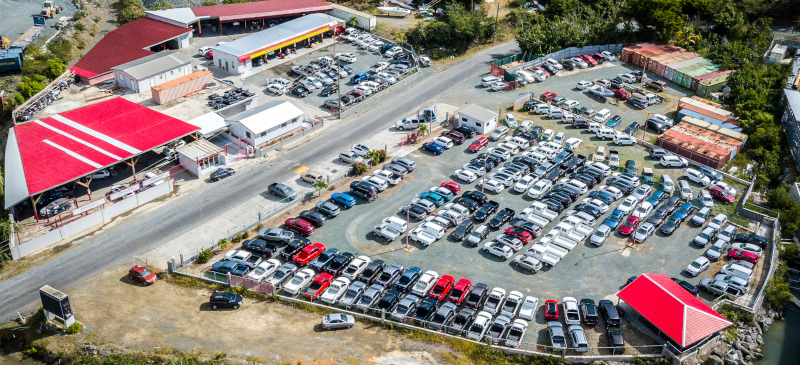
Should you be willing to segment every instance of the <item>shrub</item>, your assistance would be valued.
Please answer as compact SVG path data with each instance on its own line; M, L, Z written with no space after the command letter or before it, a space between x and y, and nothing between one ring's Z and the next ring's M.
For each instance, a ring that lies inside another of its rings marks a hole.
M369 168L369 166L363 163L362 163L357 162L352 165L354 175L361 175L365 173Z
M73 16L73 18L76 22L81 20L82 19L87 15L86 12L82 11L78 11L80 12L76 12Z
M263 229L264 227L263 223L259 223L256 227L256 229L257 231Z
M240 233L241 239L245 239L249 238L250 234L249 231L244 231Z
M218 242L219 247L224 250L227 247L228 241L226 238L221 238Z
M205 249L198 255L196 259L197 263L204 264L208 262L214 255L214 252L210 249Z
M781 244L779 247L780 253L780 257L785 260L788 266L793 267L797 267L800 262L800 248L797 244L791 243L786 244Z
M82 329L82 326L78 323L76 322L69 326L65 331L65 333L70 335L79 333Z
M83 23L79 22L76 22L74 25L75 30L79 33L85 31L86 27Z
M233 236L231 240L232 243L237 243L241 242L242 239L240 235L238 234L234 236Z

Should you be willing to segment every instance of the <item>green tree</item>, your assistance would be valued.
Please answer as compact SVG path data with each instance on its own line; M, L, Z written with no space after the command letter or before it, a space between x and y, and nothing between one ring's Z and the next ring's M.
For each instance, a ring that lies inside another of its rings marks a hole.
M320 179L315 182L313 186L317 190L318 196L320 195L321 191L325 189L329 186L326 180Z
M359 24L358 18L356 16L352 16L348 19L347 24L353 26L358 26Z
M60 58L52 58L48 60L44 72L45 76L50 79L55 79L66 71L66 67L63 62Z
M424 135L429 132L429 129L427 125L425 124L420 124L419 128L418 129L421 134Z
M117 17L117 21L121 24L125 24L144 16L145 8L139 0L124 0L121 7L118 12Z
M160 1L152 3L148 6L147 7L148 10L166 10L171 9L174 7L173 6L170 2L163 0Z
M683 28L684 22L680 0L629 0L627 9L630 14L637 22L639 26L654 32L655 38L663 42L669 41L675 33Z
M22 77L21 82L16 88L19 93L26 99L27 99L36 94L45 88L45 84L46 78L41 75L34 75L32 78L25 76Z

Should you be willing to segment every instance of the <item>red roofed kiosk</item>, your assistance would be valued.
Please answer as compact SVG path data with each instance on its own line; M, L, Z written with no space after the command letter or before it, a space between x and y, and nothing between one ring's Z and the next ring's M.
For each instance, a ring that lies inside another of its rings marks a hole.
M720 332L733 324L684 289L667 276L660 274L643 274L628 285L617 294L622 301L621 306L631 315L658 333L659 337L674 346L671 350L680 353Z

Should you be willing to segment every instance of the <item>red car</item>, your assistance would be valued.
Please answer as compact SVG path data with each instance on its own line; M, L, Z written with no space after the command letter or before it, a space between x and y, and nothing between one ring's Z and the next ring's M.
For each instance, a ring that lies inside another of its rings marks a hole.
M471 143L469 147L468 147L471 152L477 152L487 146L489 141L486 137L480 137Z
M599 63L590 55L581 55L580 58L586 62L589 66L589 67L593 67L597 65Z
M322 243L315 243L305 247L297 254L293 258L294 262L301 266L305 266L308 262L314 259L320 255L326 248Z
M607 59L602 54L598 53L591 54L591 55L598 63L602 63Z
M213 57L213 50L209 50L205 52L204 57L207 59L212 59Z
M303 295L311 300L315 300L327 289L331 282L333 278L329 273L323 273L316 276L313 280L311 284L305 291Z
M429 295L432 298L440 301L444 300L444 299L453 287L455 281L453 277L448 275L443 275L438 281L432 289Z
M442 133L442 136L446 137L452 140L456 145L460 145L466 140L465 136L461 133L457 131L451 130Z
M630 96L627 91L619 89L612 89L612 91L616 97L622 100L626 100L629 99Z
M144 267L139 265L134 265L129 271L129 277L134 280L144 283L146 285L152 285L157 280L156 275Z
M639 223L640 223L640 219L638 217L634 216L629 216L626 220L624 224L620 227L620 233L627 236L631 235L636 229Z
M550 92L546 92L540 95L540 100L544 102L548 102L558 96L556 93Z
M545 73L545 77L549 77L551 76L550 72L545 69L542 67L536 67L532 69L534 70L532 71L536 71L540 70L544 72Z
M306 236L311 235L314 231L314 226L309 222L301 218L290 218L285 221L285 224L288 229L295 231Z
M709 192L713 198L724 202L731 203L735 202L735 196L729 193L720 187L716 186L709 189Z
M509 235L516 238L520 240L525 244L530 243L534 238L532 234L524 229L512 227L509 227L505 230L505 234Z
M558 305L557 301L553 300L547 300L544 305L544 315L546 320L558 321Z
M469 292L471 287L471 282L467 279L463 278L458 280L458 281L450 292L447 300L459 306Z
M460 185L454 182L444 182L440 184L440 187L443 187L449 190L454 194L458 194L462 191Z
M740 250L731 250L728 252L728 256L733 259L741 260L753 263L753 264L757 264L759 257L755 254L751 252Z

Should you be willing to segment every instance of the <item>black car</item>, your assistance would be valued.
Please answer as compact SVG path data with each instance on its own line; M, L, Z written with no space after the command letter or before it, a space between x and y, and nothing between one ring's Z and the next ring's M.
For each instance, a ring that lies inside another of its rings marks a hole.
M555 67L549 64L546 63L542 65L543 68L548 71L551 75L555 75L558 73L558 69Z
M327 219L325 215L316 211L304 211L299 214L299 217L304 219L316 227L322 227L325 223Z
M383 260L374 260L369 263L362 273L358 276L357 280L365 283L369 285L380 275L387 265Z
M572 126L577 129L585 129L589 127L589 123L587 120L578 118L576 119L574 119L572 123Z
M442 136L446 137L452 140L455 145L462 145L465 140L465 136L459 132L450 130L449 130L442 133Z
M414 218L418 220L424 219L427 215L427 211L422 207L418 205L413 205L408 208L404 207L403 209L403 213L407 213L409 216ZM407 209L410 211L406 212L406 210Z
M279 242L273 241L268 241L260 237L256 237L243 243L241 247L249 251L255 253L263 257L268 258L272 257L279 248Z
M499 203L493 200L490 200L482 205L480 209L474 214L474 218L479 221L485 221L488 217L496 212L499 208Z
M614 187L618 189L624 194L631 194L635 188L635 186L631 185L623 180L619 179L613 179L613 178L608 180L607 185L610 186Z
M669 129L669 126L657 120L653 119L648 119L645 124L645 128L649 128L654 130L658 132L659 134L664 132Z
M633 136L639 131L640 127L639 123L635 122L632 122L625 128L624 133L625 133L631 136Z
M378 302L375 307L374 310L379 313L383 311L387 312L391 312L401 299L402 294L400 291L392 289L393 290L388 290Z
M671 196L661 207L662 209L666 209L668 214L670 214L676 210L679 206L683 204L681 198L676 196Z
M574 179L579 181L587 185L589 189L593 188L598 182L595 177L590 175L581 173L582 174L575 174Z
M522 220L518 220L513 226L520 229L524 230L530 233L534 238L539 236L543 230L540 226L534 223Z
M660 226L666 219L668 215L667 210L662 207L660 207L654 211L651 215L647 221L647 222L652 224L656 227Z
M475 129L469 126L465 125L460 125L456 127L455 126L454 130L459 132L464 135L467 139L474 137L476 133L477 133Z
M571 198L565 194L552 191L548 193L542 198L554 200L558 202L566 208L568 206L573 202L572 198Z
M699 289L695 286L688 282L687 281L676 278L671 278L674 282L690 293L696 297L699 295Z
M420 278L422 270L417 267L411 267L404 272L396 282L395 287L402 292L406 292L412 288Z
M599 316L596 304L592 299L581 299L580 302L581 318L584 324L589 325L594 325L598 324L599 320Z
M577 67L573 60L566 60L562 62L562 64L563 68L569 71L571 71L575 69Z
M464 196L454 199L453 202L460 205L461 205L466 208L472 213L476 211L479 207L479 206L478 202L472 199L465 196Z
M542 203L548 206L548 208L558 213L562 213L565 208L565 206L559 202L553 199L545 199L541 201Z
M561 152L552 160L554 164L561 165L563 164L573 156L573 152L565 150Z
M523 106L524 110L529 111L530 111L540 102L537 100L528 100L530 101L526 101Z
M309 93L307 89L301 86L297 86L291 90L292 94L302 98L308 96Z
M243 302L243 298L241 295L237 295L226 292L214 292L210 297L209 303L213 309L224 308L228 308L237 309L241 306Z
M324 97L329 96L338 92L338 86L339 85L335 84L334 84L324 87L320 93L321 94L319 95Z
M439 301L431 297L427 297L422 301L414 314L412 318L415 325L421 326L438 310L440 303Z
M320 255L309 263L308 266L318 272L321 272L323 268L329 264L339 253L339 250L335 248L329 248L321 253Z
M466 220L460 224L451 234L453 239L457 241L461 241L473 231L474 227L474 223L470 220Z
M293 240L281 251L280 256L284 261L291 261L292 257L301 251L302 249L311 244L310 240L303 238L297 238Z
M381 285L385 288L391 287L399 278L403 273L404 269L402 265L395 263L385 268L379 277L375 280L375 284Z
M602 191L596 190L589 193L589 197L603 201L605 204L609 204L613 203L616 199L614 195L611 194L606 191Z
M534 168L539 165L538 161L532 158L528 157L514 157L512 160L513 163L523 164L529 167L530 168Z
M557 181L559 177L563 174L563 170L559 169L551 169L544 177L544 179L552 181Z
M606 338L608 342L608 346L611 347L612 354L625 353L625 342L623 337L622 332L616 329L607 329L605 333L606 334Z
M344 252L339 254L324 267L323 271L335 277L340 275L341 273L349 264L354 258L353 254L348 252Z
M462 335L464 331L466 331L473 320L475 315L475 310L466 307L461 309L455 317L451 325L446 328L446 332L450 334L458 336Z
M505 208L500 211L488 222L488 226L494 229L498 229L502 226L507 223L512 219L515 214L515 211L509 208Z
M621 319L620 314L613 302L609 300L601 300L597 303L600 309L600 312L604 318L608 327L618 327L621 323Z
M668 218L665 223L661 226L660 231L664 234L668 236L672 235L676 229L680 227L683 221L682 219L673 215Z
M465 308L470 308L476 310L482 306L489 293L489 289L487 285L482 283L476 283L472 288L469 293L464 300L464 304Z
M466 198L468 198L482 205L489 201L489 199L487 195L479 191L468 191L462 194L462 196Z
M592 205L584 204L582 204L577 207L576 206L576 210L584 212L591 215L596 219L600 217L602 213L599 209Z
M530 173L530 168L528 165L521 163L511 161L504 164L504 167L519 172L522 176L527 175Z
M537 139L532 133L523 131L519 129L515 131L514 136L516 136L522 138L526 140L530 143L534 143L538 140Z
M736 234L734 237L733 242L742 242L754 244L762 248L766 248L767 244L766 238L762 236L754 234Z
M573 171L580 166L585 162L585 158L582 162L581 159L577 156L573 156L573 157L566 161L561 167L565 172L571 172Z
M544 128L540 126L535 126L531 129L530 133L537 139L539 139L543 133L544 132Z
M651 159L655 159L656 160L660 159L660 158L671 154L671 153L664 149L660 148L656 148L652 150L651 149L650 155L649 155Z
M219 168L210 175L211 180L214 181L218 181L224 178L231 176L236 172L233 168Z

